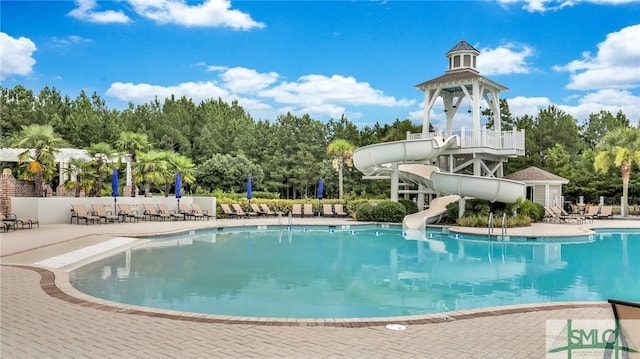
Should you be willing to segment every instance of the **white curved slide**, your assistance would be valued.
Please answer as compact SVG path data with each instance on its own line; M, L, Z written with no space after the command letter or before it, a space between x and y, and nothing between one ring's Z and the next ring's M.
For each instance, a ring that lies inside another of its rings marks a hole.
M356 149L353 156L353 162L355 167L366 175L373 175L379 170L389 171L383 167L392 163L418 161L425 161L436 157L447 148L456 143L456 137L453 136L446 139L439 137L435 137L424 139L388 142L370 145Z
M438 172L433 172L430 179L433 184L433 189L441 193L452 194L456 194L462 197L470 197L487 200L494 202L513 203L519 198L525 198L526 192L526 185L521 182L499 178L474 176L461 174L457 174Z
M418 229L425 228L426 224L434 224L439 222L442 216L446 211L447 205L460 199L460 195L450 195L448 196L438 197L432 200L428 209L405 216L403 220L403 230L412 229Z
M446 139L442 137L380 143L359 148L354 152L353 161L355 167L366 175L370 175L391 171L390 164L399 163L398 169L402 176L411 181L433 189L439 193L508 203L513 203L519 198L524 198L526 194L526 184L519 182L500 178L476 176L440 172L435 166L411 162L424 162L435 158L447 149L457 144L457 136L452 136ZM419 228L425 224L436 223L444 212L435 198L432 202L429 209L407 216L403 222L409 225L405 228ZM454 197L448 196L441 200L447 204L452 202Z

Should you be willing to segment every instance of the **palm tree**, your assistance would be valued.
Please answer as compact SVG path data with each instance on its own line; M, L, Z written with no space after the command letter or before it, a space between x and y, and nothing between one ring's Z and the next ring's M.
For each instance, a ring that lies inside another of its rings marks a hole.
M80 197L81 192L88 193L95 185L96 180L94 174L94 163L83 159L73 158L68 161L68 167L64 169L65 172L69 177L74 176L74 181L69 180L64 183L65 189L75 191L75 197Z
M28 178L33 178L35 183L36 192L36 196L41 197L44 195L44 181L51 179L55 171L56 162L55 156L66 143L63 138L56 134L52 126L48 125L40 125L34 124L32 125L22 126L22 131L18 138L11 146L15 148L25 148L25 150L18 155L18 161L20 164L27 162L26 169L26 174Z
M167 162L167 171L164 182L165 188L165 197L167 197L169 193L171 185L174 182L176 173L180 172L182 182L189 184L195 182L195 177L194 177L196 166L189 158L170 151L163 151L161 154L161 158Z
M628 216L628 188L633 162L640 166L640 128L622 127L613 130L607 133L600 144L596 147L597 153L594 162L594 168L606 174L614 165L620 168L623 184L622 211L623 216Z
M116 151L108 144L104 142L98 142L100 143L92 144L87 150L89 156L93 158L93 161L96 167L97 173L96 194L99 198L101 196L103 187L103 175L106 165L112 160L116 153Z
M327 150L328 154L336 157L334 161L334 169L337 169L339 176L339 199L343 199L343 169L345 165L349 166L353 165L351 161L355 147L354 145L347 141L342 139L335 139L328 145Z
M142 134L125 131L120 133L120 138L116 142L116 148L124 154L129 155L131 162L132 168L137 161L138 156L138 152L150 150L151 145L146 134ZM132 182L131 197L135 197L136 180L135 175L135 171L132 171Z
M145 187L145 196L149 196L151 193L151 184L163 184L164 182L165 175L168 171L168 162L162 159L161 152L155 151L149 151L142 153L138 153L137 164L133 167L132 176L135 175L139 182L144 183Z

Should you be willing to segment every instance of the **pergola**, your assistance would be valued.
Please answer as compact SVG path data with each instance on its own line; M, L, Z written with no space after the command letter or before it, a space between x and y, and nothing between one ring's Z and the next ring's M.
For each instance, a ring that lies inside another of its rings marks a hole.
M64 174L70 160L75 159L91 160L91 157L86 150L71 148L62 148L55 154L55 161L59 167L59 181L62 185L65 181ZM18 155L27 150L20 148L2 148L0 151L0 162L18 162ZM126 185L131 186L131 165L129 156L124 156L122 159L126 162L127 166L126 171ZM73 176L70 181L74 181Z

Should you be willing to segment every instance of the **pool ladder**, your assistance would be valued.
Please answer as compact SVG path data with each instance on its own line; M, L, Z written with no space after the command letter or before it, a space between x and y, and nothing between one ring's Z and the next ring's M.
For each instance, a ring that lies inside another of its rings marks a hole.
M281 226L283 225L282 213L278 213L278 225ZM293 213L289 212L288 217L288 226L291 227L292 225L292 214Z
M489 236L493 233L494 229L495 220L493 212L491 212L489 218L488 228L488 232ZM507 232L507 226L506 228L507 220L507 214L503 212L503 215L501 227L501 233L502 239L504 237Z

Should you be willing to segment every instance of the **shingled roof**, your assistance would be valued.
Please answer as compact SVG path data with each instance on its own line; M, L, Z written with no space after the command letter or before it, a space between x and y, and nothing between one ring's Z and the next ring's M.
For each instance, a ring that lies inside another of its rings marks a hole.
M503 177L507 179L524 182L551 182L567 184L569 180L536 167L532 166L527 168L520 171L515 172Z
M480 53L479 51L462 39L458 44L455 45L452 49L447 52L447 56L450 53L460 51L472 51L478 54Z

